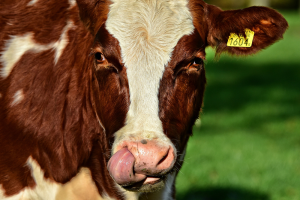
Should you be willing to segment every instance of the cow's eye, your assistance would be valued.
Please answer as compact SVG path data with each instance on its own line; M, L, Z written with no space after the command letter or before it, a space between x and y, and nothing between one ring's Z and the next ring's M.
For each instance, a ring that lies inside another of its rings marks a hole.
M103 62L105 59L104 55L102 53L98 52L97 52L93 55L95 56L95 60L98 62Z
M196 57L195 59L194 57L193 65L202 65L203 63L203 59Z

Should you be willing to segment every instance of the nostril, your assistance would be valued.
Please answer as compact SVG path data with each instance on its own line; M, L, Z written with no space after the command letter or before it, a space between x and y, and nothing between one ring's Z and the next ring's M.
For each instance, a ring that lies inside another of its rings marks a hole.
M170 147L167 152L163 157L157 164L158 167L160 164L161 164L167 159L170 152Z

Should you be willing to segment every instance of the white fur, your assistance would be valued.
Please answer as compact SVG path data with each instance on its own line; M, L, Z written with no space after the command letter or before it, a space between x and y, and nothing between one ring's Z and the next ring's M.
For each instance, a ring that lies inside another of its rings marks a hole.
M38 45L34 43L32 39L33 35L32 33L29 33L22 36L11 36L11 39L6 42L4 50L1 55L0 60L2 63L3 67L0 72L1 76L4 78L8 77L16 63L20 60L24 53L30 50L40 51L47 50L49 47L42 45Z
M123 188L119 185L116 184L116 186L118 189L118 190L122 192L124 197L125 197L126 200L139 200L139 198L141 194L140 192L134 192L128 191Z
M3 67L1 69L0 74L3 78L7 78L9 76L15 65L22 57L25 53L29 51L36 52L40 52L45 51L51 49L55 50L55 57L54 62L56 65L62 53L69 41L67 35L68 31L75 26L72 21L68 21L67 25L63 29L60 39L56 42L50 43L46 45L42 45L34 41L34 33L30 32L21 36L11 36L9 40L5 44L4 50L1 54L0 58L0 62L1 62Z
M60 185L44 178L44 173L41 169L37 162L30 157L27 161L27 166L29 166L31 170L31 174L34 179L36 183L36 185L34 189L26 188L24 189L14 196L6 197L3 191L2 194L0 189L0 199L3 200L55 200L55 197L57 192Z
M36 185L36 187L32 190L27 190L27 193L28 199L37 199L50 200L54 200L56 196L58 190L60 186L60 184L54 182L44 178L44 173L42 169L41 169L39 165L35 160L30 157L27 161L27 165L30 167L32 176L34 178Z
M174 48L178 42L184 35L191 34L194 29L192 21L192 17L187 6L187 0L129 0L125 1L121 0L112 0L106 26L107 30L118 40L121 48L122 58L127 70L127 74L129 83L130 99L131 103L127 115L126 124L122 129L117 132L113 148L113 153L115 153L116 148L122 141L130 139L149 139L158 138L163 145L170 145L174 147L169 139L163 133L162 123L159 118L159 102L158 97L159 85L166 65L169 61Z
M71 8L76 5L76 0L69 0L70 8Z
M19 90L14 94L12 103L11 104L12 106L16 105L21 102L24 98L24 95L23 90Z
M32 189L26 188L15 195L8 197L4 195L4 190L0 184L0 200L115 200L109 197L105 192L100 196L96 187L91 177L91 171L87 168L81 168L80 172L73 178L67 183L63 185L50 180L44 178L44 173L36 161L30 157L25 164L30 167L32 176L37 185Z
M39 1L37 0L30 0L32 1L28 2L27 6L32 6ZM76 5L76 0L69 0L70 7L74 7L72 6Z
M0 200L22 200L23 192L21 192L18 194L8 197L5 196L5 192L1 185L0 186Z
M113 200L115 199L109 197L106 193L101 194L101 197L99 194L95 184L92 179L90 170L87 168L81 168L80 172L69 182L62 186L59 190L55 200Z
M55 43L53 48L57 49L56 50L55 57L55 63L56 65L63 51L67 45L69 41L68 37L67 36L68 31L74 26L73 22L72 21L68 21L67 25L64 28L59 40Z
M38 0L32 0L26 5L28 6L32 6L36 3L37 3Z

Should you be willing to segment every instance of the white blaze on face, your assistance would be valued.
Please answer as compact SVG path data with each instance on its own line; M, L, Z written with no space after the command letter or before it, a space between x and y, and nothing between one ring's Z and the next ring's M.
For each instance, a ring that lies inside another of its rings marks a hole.
M22 57L26 52L31 51L35 53L41 52L46 50L53 49L55 52L54 64L58 64L57 63L63 51L69 42L68 35L67 35L69 30L74 27L73 21L68 21L67 25L63 28L60 38L57 42L50 43L45 45L40 44L34 41L34 35L32 32L19 36L11 36L9 40L6 41L4 50L1 54L0 61L3 67L1 69L0 74L3 78L7 78L9 76L15 65Z
M167 140L163 133L162 123L159 118L159 102L158 98L159 86L166 65L169 61L173 51L180 38L193 32L194 28L191 14L187 6L187 0L112 0L113 4L110 6L110 10L106 24L107 29L119 42L121 48L122 58L127 70L127 74L129 83L130 101L130 105L126 121L127 125L116 134L116 141L127 136L138 134L138 138L153 138L157 137Z

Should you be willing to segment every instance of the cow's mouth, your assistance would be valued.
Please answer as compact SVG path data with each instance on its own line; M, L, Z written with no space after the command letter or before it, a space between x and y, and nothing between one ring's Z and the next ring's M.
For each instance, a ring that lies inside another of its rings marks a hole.
M147 177L145 180L135 183L131 185L125 186L121 186L125 189L129 191L138 192L153 192L158 190L164 187L164 184L165 176L161 176L163 177Z
M108 163L108 170L111 176L114 181L125 189L130 191L139 192L151 192L156 191L164 187L164 183L167 175L171 170L173 166L174 154L169 155L169 147L166 152L166 156L162 157L161 161L157 163L150 161L154 160L151 156L146 158L142 158L144 152L137 155L140 156L136 159L130 151L126 148L122 148L122 149L116 152L110 159ZM165 166L164 163L167 159L171 160Z

